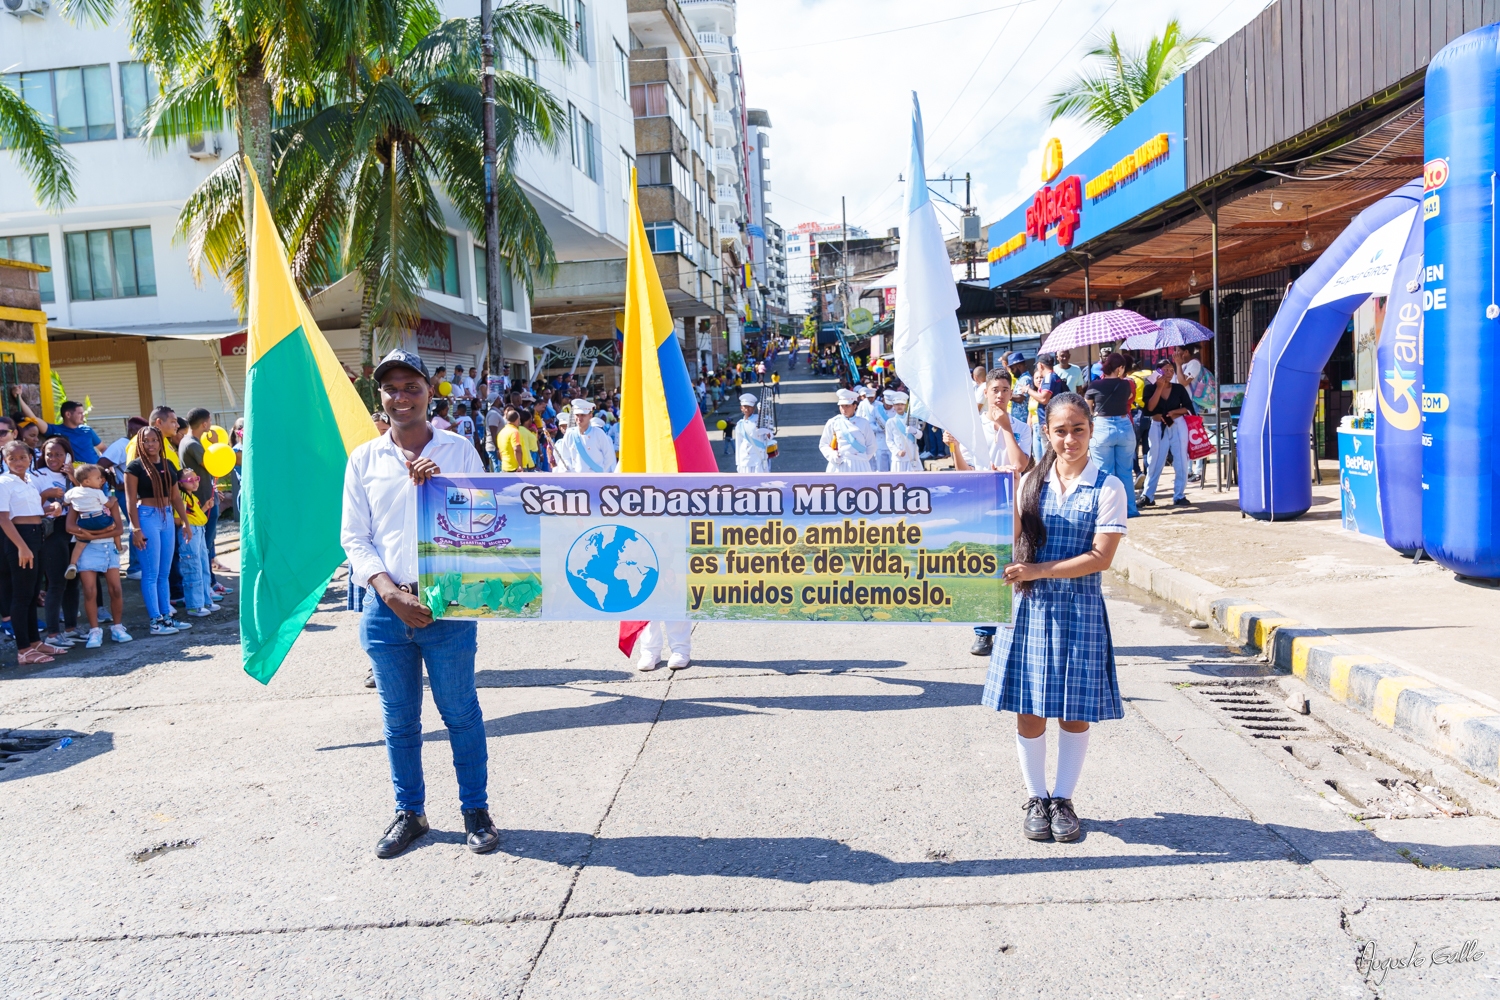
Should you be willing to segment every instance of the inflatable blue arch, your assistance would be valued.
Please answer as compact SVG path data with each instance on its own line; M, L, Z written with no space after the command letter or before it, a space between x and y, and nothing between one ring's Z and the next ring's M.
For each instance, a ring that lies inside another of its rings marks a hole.
M1253 355L1237 439L1240 509L1256 519L1282 521L1299 517L1311 507L1312 455L1310 439L1322 373L1354 312L1373 294L1389 294L1398 274L1404 282L1412 272L1411 251L1421 256L1423 183L1419 178L1364 210L1292 286ZM1416 408L1420 382L1403 385L1404 405ZM1405 472L1420 485L1420 462Z

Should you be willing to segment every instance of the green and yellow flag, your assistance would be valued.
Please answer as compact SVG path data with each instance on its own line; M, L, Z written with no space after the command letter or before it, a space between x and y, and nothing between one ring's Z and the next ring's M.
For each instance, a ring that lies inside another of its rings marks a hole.
M314 322L293 281L283 245L253 168L243 163L253 190L252 224L246 227L250 235L246 396L241 498L242 572L240 614L244 671L265 685L274 675L345 557L340 542L342 488L348 455L356 446L378 434L369 415L336 356Z

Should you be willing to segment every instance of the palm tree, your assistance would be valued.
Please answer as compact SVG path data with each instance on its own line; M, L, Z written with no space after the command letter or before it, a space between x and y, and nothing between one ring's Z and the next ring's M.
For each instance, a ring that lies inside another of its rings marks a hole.
M10 87L0 82L0 144L11 150L30 179L37 201L48 209L58 211L74 197L70 171L75 163L64 149L56 131Z
M361 352L372 358L377 328L394 333L415 326L420 290L430 267L441 267L448 252L440 191L472 231L483 232L484 178L481 149L480 47L477 21L461 19L438 23L427 9L402 9L382 39L371 39L359 55L324 73L310 105L286 110L272 136L276 191L272 207L291 254L294 274L307 290L330 283L346 272L359 271L362 286ZM496 77L498 156L496 186L501 218L501 256L531 288L532 274L546 274L556 263L549 235L514 174L515 153L524 145L554 146L564 130L565 112L546 90L521 74L501 70ZM228 162L206 180L184 206L178 221L196 268L205 261L243 296L244 237L239 208L240 170ZM505 5L495 13L494 30L513 49L529 52L545 47L560 60L567 59L568 22L547 7L530 3Z
M1179 20L1168 20L1161 37L1153 36L1142 51L1124 50L1114 30L1099 38L1087 57L1103 60L1106 65L1095 71L1081 74L1049 98L1047 106L1053 120L1063 117L1077 118L1102 130L1112 128L1183 72L1198 49L1212 41L1207 35L1184 37Z

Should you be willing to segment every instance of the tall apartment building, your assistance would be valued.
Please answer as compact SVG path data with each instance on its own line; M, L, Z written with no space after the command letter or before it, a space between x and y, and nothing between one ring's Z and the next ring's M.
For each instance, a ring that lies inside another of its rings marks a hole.
M73 25L54 8L45 16L0 16L0 66L5 80L58 128L75 163L76 199L58 215L38 208L29 182L10 156L0 150L0 255L51 265L42 280L53 363L71 397L92 399L91 421L106 436L120 431L119 419L167 402L181 410L204 405L227 422L242 409L245 367L243 325L230 296L211 273L194 283L184 242L176 237L179 211L190 194L237 151L232 130L154 150L139 135L157 85L148 67L134 59L123 20L103 27ZM627 182L635 142L624 56L629 37L625 0L554 0L575 25L569 64L506 53L507 67L525 72L544 85L570 110L570 134L558 150L523 152L517 169L564 262L624 256ZM433 365L481 365L485 361L483 234L470 232L449 205L446 260L426 277L419 329L405 335ZM351 366L359 363L358 291L348 277L312 297L313 312L339 357ZM514 375L530 375L539 347L555 339L533 328L533 306L521 281L504 286L505 364ZM477 16L478 0L443 4L448 17Z
M745 229L749 226L747 117L741 59L734 38L736 31L736 0L680 0L680 5L694 31L714 75L717 100L713 108L711 161L719 238L716 250L722 261L725 326L728 350L742 350L745 321L756 314L748 299L749 285L746 268L754 254Z
M785 234L786 287L787 309L789 314L798 315L816 314L815 291L820 274L819 259L819 243L836 239L844 234L840 223L803 222ZM863 227L850 226L848 232L849 239L865 238L867 234ZM827 279L837 273L828 270L822 277ZM831 265L836 267L836 259Z
M767 216L764 220L765 241L764 282L762 289L766 312L775 322L787 322L791 315L789 308L786 238L785 229Z

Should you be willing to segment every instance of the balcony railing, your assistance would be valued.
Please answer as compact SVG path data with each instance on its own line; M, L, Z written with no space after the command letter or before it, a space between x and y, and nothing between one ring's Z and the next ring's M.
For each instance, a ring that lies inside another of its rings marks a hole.
M728 130L732 134L735 130L733 115L726 111L715 110L713 115L715 128Z
M729 40L728 36L715 32L697 32L697 40L705 52L729 52Z

